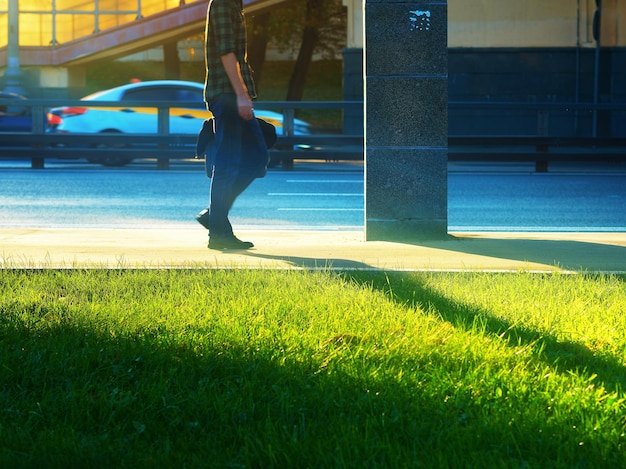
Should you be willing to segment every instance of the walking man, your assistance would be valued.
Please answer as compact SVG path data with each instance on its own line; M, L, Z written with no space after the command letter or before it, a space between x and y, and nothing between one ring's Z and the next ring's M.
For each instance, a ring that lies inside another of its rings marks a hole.
M212 249L248 249L254 247L252 242L239 240L234 234L228 215L236 199L255 179L265 175L269 159L266 144L258 122L254 115L252 100L257 97L251 69L247 61L247 42L242 0L209 0L205 33L205 55L206 73L204 94L207 107L213 115L215 139L206 152L207 173L211 179L209 207L198 214L196 218L209 232L208 247Z

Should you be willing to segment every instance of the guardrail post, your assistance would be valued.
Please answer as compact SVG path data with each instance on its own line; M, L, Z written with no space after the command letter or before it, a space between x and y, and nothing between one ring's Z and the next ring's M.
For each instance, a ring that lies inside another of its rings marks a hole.
M290 107L283 110L283 136L294 136L294 127L295 109Z
M290 137L294 135L295 131L295 125L294 121L295 117L295 108L293 107L283 108L283 136ZM284 158L282 161L281 166L283 170L293 170L293 158Z
M169 133L169 107L158 107L158 120L157 124L159 136L167 136ZM159 142L158 148L159 152L159 156L157 158L157 169L169 169L169 158L166 156L161 156L161 151L167 151L169 146L167 143L163 144Z
M32 106L31 111L32 127L32 131L35 137L38 135L43 135L45 131L44 126L44 110L43 105L39 104ZM31 160L31 169L44 169L45 163L43 156L33 156ZM45 151L43 143L37 142L38 138L35 138L32 144L32 148L39 149L42 153Z
M537 112L537 135L544 136L549 135L549 111L546 109L539 109Z

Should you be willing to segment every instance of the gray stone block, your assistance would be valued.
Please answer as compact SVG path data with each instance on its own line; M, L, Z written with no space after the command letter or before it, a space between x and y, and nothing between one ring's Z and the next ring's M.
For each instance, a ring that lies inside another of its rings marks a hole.
M447 147L448 123L447 119L448 93L447 78L378 77L367 77L367 99L366 112L367 144L375 147L386 146L418 146Z
M441 3L417 2L367 2L365 15L366 21L366 75L371 76L408 75L447 75L447 6Z
M367 170L365 183L367 188L365 203L366 232L371 233L370 229L385 227L385 232L392 235L392 226L398 226L398 234L405 239L409 233L420 238L420 233L405 230L409 226L427 228L429 234L435 233L444 234L447 228L448 172L447 166L448 158L447 149L376 149L367 151Z
M409 243L416 243L425 240L439 240L447 238L447 219L421 221L423 220L368 220L366 221L365 232L366 241L380 241Z

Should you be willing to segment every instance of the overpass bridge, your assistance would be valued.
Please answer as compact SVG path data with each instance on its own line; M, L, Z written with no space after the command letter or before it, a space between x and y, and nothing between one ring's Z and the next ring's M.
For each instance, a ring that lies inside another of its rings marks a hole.
M113 11L100 10L97 3L88 2L93 6L87 9L84 1L79 0L71 8L38 10L27 7L19 11L21 33L19 51L19 61L21 66L30 67L68 67L88 64L99 61L113 59L158 46L164 43L185 38L203 32L207 6L207 0L165 2L171 6L153 13L150 9L150 0L144 0L142 9L142 0L121 2L122 6ZM246 13L253 14L272 8L288 0L243 0ZM7 66L8 60L8 38L0 38L0 45L5 44L0 49L0 68ZM31 39L46 44L23 45L23 39ZM43 16L51 17L52 23L50 28L44 25ZM38 30L30 28L28 23L36 22L40 26ZM57 36L68 36L72 39L61 42ZM86 31L84 24L93 25L93 29ZM106 22L116 24L112 27L106 27ZM0 18L8 13L0 11ZM151 13L144 16L143 11Z
M84 89L87 67L93 63L111 60L160 46L203 33L208 0L118 0L114 9L105 9L106 0L65 0L61 9L53 1L49 7L41 7L46 2L30 3L7 0L4 12L0 3L0 72L6 89L26 88L39 97L66 95L70 89ZM359 83L358 90L362 88L361 62L362 50L362 0L343 0L352 19L348 21L348 45L358 51L354 64L348 66L355 69L354 81ZM243 0L244 10L249 16L270 10L284 3L297 0ZM358 99L362 99L362 91L357 91Z

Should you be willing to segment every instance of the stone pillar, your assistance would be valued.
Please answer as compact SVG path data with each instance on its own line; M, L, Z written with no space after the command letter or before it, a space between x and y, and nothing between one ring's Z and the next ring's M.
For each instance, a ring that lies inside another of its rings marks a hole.
M428 238L445 237L447 231L447 1L365 0L365 146L365 240L412 241Z

